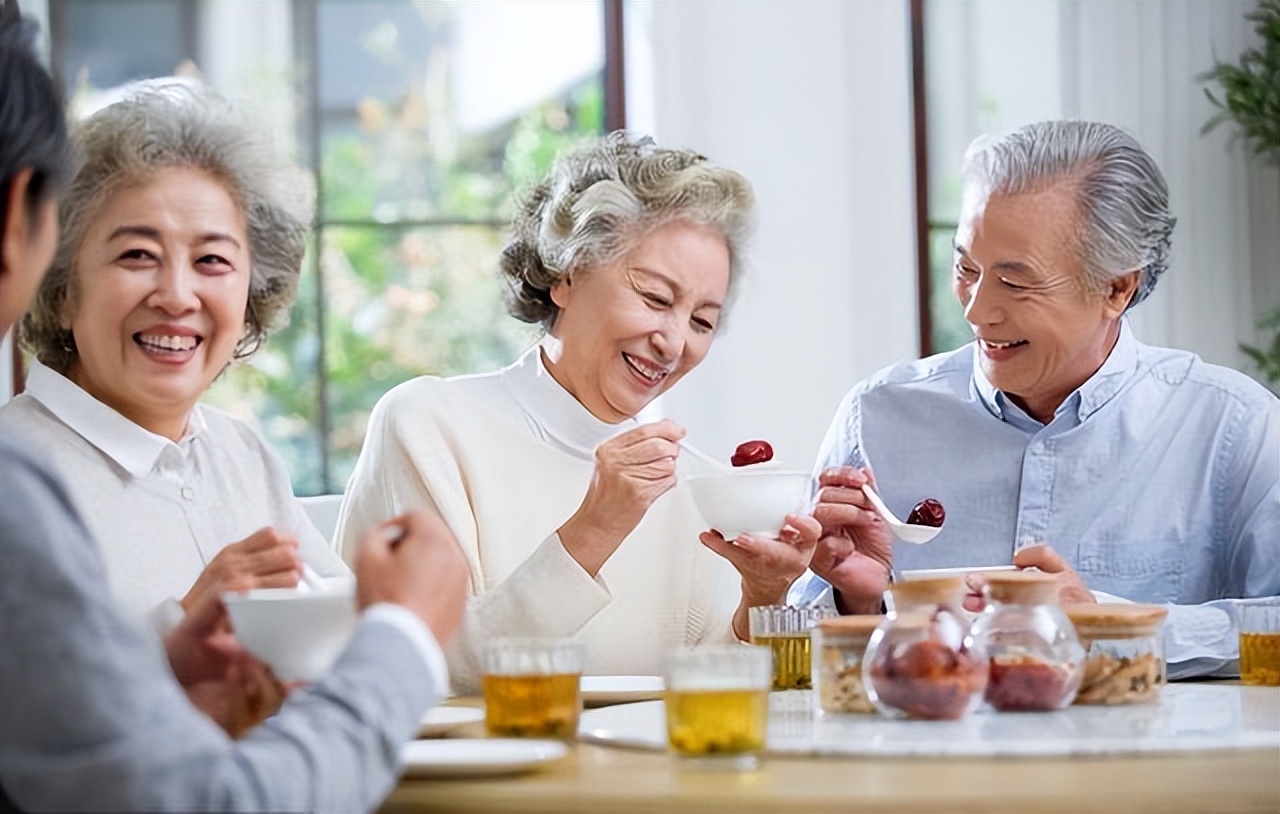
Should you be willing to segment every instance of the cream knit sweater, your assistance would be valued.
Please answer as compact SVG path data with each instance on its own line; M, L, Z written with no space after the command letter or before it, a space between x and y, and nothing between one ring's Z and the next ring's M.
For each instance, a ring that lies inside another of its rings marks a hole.
M733 641L732 617L740 598L740 578L730 564L700 544L697 534L707 527L683 483L661 496L594 579L565 551L555 532L579 507L592 476L594 446L638 424L634 419L615 426L597 420L549 375L535 346L513 365L496 373L447 379L423 377L399 385L380 400L373 413L361 455L349 484L338 523L337 539L348 562L352 561L360 530L412 508L434 509L445 519L472 564L472 597L462 629L448 649L454 692L474 692L479 683L479 651L490 638L507 635L569 636L586 645L588 674L657 674L671 646L706 641Z

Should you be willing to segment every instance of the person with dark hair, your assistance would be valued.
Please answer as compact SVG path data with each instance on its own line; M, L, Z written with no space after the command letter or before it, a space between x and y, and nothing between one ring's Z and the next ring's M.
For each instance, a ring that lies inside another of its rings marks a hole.
M819 529L812 517L790 516L778 539L743 534L732 544L707 529L680 470L684 430L672 420L645 420L640 413L702 362L715 340L740 280L755 199L747 178L691 150L666 148L619 131L564 155L522 201L499 265L509 287L508 310L517 319L542 326L543 338L514 364L496 373L447 379L421 376L384 395L373 411L363 450L345 494L338 535L349 558L358 528L388 511L427 508L442 515L472 561L473 581L466 622L448 657L455 688L478 687L480 649L494 635L571 636L584 644L589 674L650 674L660 672L671 646L748 638L747 607L777 603L805 568Z
M891 570L1011 564L1057 573L1063 601L1135 601L1169 606L1164 649L1171 677L1235 673L1239 646L1235 622L1241 605L1280 596L1280 402L1243 373L1209 364L1191 353L1139 343L1125 314L1149 295L1169 266L1173 226L1166 182L1155 162L1130 134L1104 122L1048 121L973 143L965 162L962 205L956 234L953 286L976 341L958 350L891 367L856 385L846 396L829 430L815 469L822 486L815 512L826 534L811 563L817 576L795 594L806 602L832 586L837 605L848 612L876 611ZM939 499L946 508L945 524L930 546L891 548L888 533L861 491L873 468L885 504L902 517L923 497Z
M467 562L445 526L433 515L412 512L367 532L355 562L362 619L331 672L309 687L295 690L278 714L236 742L198 710L186 693L209 701L236 691L235 671L252 661L226 630L226 612L217 596L201 599L161 644L131 621L111 597L101 556L63 483L21 439L0 430L0 552L5 582L0 601L0 811L366 811L376 806L396 781L399 746L417 731L424 711L446 691L447 677L439 643L447 641L460 622L465 596ZM53 255L56 238L56 195L66 176L66 131L55 86L34 55L31 30L21 22L12 3L0 0L0 194L5 204L0 230L0 336L5 333L27 306Z

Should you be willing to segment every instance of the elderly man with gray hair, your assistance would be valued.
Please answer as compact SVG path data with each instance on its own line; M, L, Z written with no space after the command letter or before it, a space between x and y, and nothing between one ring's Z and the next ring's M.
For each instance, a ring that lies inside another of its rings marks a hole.
M955 238L954 288L976 340L958 350L891 367L857 384L841 403L818 458L818 517L824 536L811 564L815 577L793 588L796 601L833 600L845 612L875 611L892 570L1006 564L1060 573L1063 601L1136 601L1169 605L1164 644L1170 677L1234 673L1237 657L1236 614L1241 603L1280 595L1280 411L1276 397L1239 372L1205 363L1192 353L1140 344L1124 315L1149 295L1168 265L1173 224L1165 181L1155 162L1130 135L1107 124L1055 120L1027 126L1002 137L975 141L965 161L963 205ZM860 489L871 481L890 508L904 516L923 497L939 498L949 511L944 526L930 546L892 549L889 533Z

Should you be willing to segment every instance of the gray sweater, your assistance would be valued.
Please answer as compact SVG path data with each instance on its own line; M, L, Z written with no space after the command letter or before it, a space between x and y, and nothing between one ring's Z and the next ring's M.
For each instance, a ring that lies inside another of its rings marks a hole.
M27 811L368 811L395 785L398 747L412 737L424 712L445 690L433 685L429 668L403 632L384 622L365 619L330 674L305 690L295 691L280 712L241 741L233 741L190 704L174 679L156 639L129 621L111 598L100 554L62 484L11 438L0 435L0 810L8 804Z

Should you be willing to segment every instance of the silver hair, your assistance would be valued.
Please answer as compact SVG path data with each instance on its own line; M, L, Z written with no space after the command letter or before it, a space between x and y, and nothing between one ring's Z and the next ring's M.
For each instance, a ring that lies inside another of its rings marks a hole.
M548 176L526 194L513 220L512 233L501 255L500 268L507 282L507 309L515 318L550 329L560 312L549 293L556 284L576 274L587 273L620 259L645 236L668 223L682 221L713 229L724 235L730 259L730 281L724 309L727 314L741 275L745 245L754 227L754 194L750 183L742 174L716 165L692 150L659 148L647 137L636 139L619 130L557 159Z
M1040 191L1063 182L1075 191L1081 226L1077 241L1087 286L1102 291L1110 280L1136 270L1141 272L1138 287L1129 304L1130 309L1148 296L1169 264L1172 231L1176 221L1170 214L1167 183L1155 162L1129 134L1110 124L1078 121L1050 121L1027 125L998 138L981 137L969 147L962 173L966 192L1012 194Z
M73 338L63 324L76 295L74 264L85 234L107 200L121 188L147 183L166 168L195 168L209 173L224 185L245 218L250 246L251 274L244 337L235 350L235 359L250 356L272 330L284 322L296 293L315 199L308 176L287 161L272 142L267 132L237 107L206 86L181 80L151 80L128 87L122 99L91 115L72 129L72 144L75 154L72 180L61 201L59 214L60 234L54 260L23 323L23 341L42 363L65 374L78 358Z

